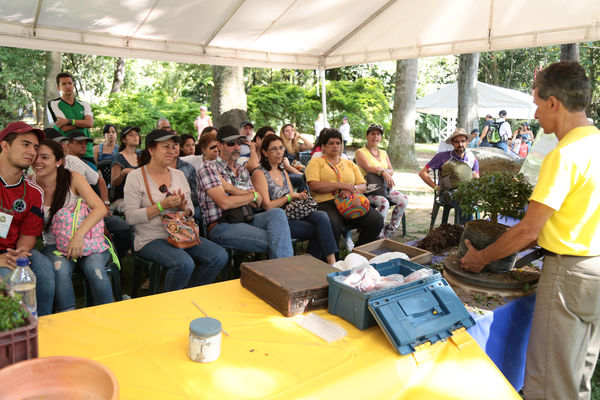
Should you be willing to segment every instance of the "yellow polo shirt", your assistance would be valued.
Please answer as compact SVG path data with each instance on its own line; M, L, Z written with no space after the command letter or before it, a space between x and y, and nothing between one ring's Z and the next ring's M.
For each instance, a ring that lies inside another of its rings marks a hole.
M538 182L530 199L556 210L544 225L538 239L538 244L548 250L562 255L595 256L600 255L600 154L600 131L593 126L577 127L567 133L554 149L544 158L540 171Z
M331 182L338 182L337 177L334 171L327 163L325 157L319 157L311 159L305 171L306 182L316 181ZM342 182L357 185L364 183L366 183L357 165L350 161L349 160L341 159L339 163L335 165L340 175ZM312 196L318 202L328 201L335 197L330 193L314 193L313 191Z

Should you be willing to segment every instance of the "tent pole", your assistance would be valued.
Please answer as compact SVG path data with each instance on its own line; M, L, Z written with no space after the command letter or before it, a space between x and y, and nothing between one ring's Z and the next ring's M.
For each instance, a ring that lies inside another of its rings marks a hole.
M325 68L321 66L320 69L320 75L321 85L322 97L321 95L322 101L322 111L324 120L323 121L325 127L327 124L327 116L326 95L326 91L325 72Z

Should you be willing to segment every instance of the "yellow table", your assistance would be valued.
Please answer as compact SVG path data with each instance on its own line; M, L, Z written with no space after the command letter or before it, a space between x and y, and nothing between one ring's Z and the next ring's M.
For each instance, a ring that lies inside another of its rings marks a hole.
M43 317L39 321L39 340L40 356L69 355L92 358L108 366L115 374L119 382L121 399L313 399L521 399L512 387L473 339L465 332L455 341L440 342L413 355L398 356L377 325L362 332L349 323L320 309L316 313L343 326L349 336L330 344L298 326L292 318L286 318L242 287L238 279L202 287L140 298ZM187 357L189 322L202 315L190 300L195 301L211 316L220 320L230 336L222 336L222 351L219 360L209 364L195 363Z

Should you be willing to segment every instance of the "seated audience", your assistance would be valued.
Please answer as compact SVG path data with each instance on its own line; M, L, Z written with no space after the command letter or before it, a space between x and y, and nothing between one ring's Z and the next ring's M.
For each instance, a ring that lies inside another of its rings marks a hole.
M114 157L111 169L111 184L115 192L113 201L124 198L123 191L126 180L129 173L138 168L138 156L137 149L140 145L140 128L138 127L126 126L128 127L123 128L120 135L119 153Z
M119 151L116 142L117 134L116 127L112 124L106 124L103 129L103 134L105 139L104 143L101 143L93 147L93 151L94 159L96 163L106 160L111 160L117 155Z
M387 196L379 195L366 194L372 207L376 209L382 216L384 220L386 219L390 206L394 206L390 222L385 225L379 237L393 238L396 231L400 224L408 202L408 198L398 190L393 189L395 185L392 175L394 171L386 151L378 148L382 138L383 128L381 125L371 124L367 130L367 144L356 152L355 158L361 172L365 176L369 173L379 176L385 183L388 189Z
M257 166L259 162L259 156L255 148L255 144L251 141L254 135L254 128L252 123L248 121L243 121L240 126L239 134L245 137L246 141L241 145L240 150L240 155L237 161L239 164L244 165L249 161L253 166Z
M468 142L473 139L472 135L467 134L463 128L457 128L450 137L446 139L446 143L453 146L455 150L437 153L423 168L418 174L424 182L436 191L435 195L439 197L441 203L456 207L459 211L459 220L460 224L464 224L472 219L472 215L465 216L460 209L460 205L452 197L452 191L456 189L442 187L438 186L439 182L434 182L431 178L428 173L430 169L438 170L438 176L443 165L449 161L453 161L466 164L471 170L474 178L479 178L479 164L472 152L467 150Z
M283 208L291 202L297 199L306 199L308 196L306 191L298 193L294 192L289 177L282 164L285 148L281 139L274 135L269 135L261 142L261 164L254 172L252 176L252 183L263 199L262 208L266 210L274 208ZM292 239L309 240L308 252L315 258L325 260L330 264L335 263L335 254L338 250L327 214L323 211L317 210L302 219L288 219Z
M339 213L334 202L334 193L338 193L343 199L354 193L364 194L366 187L365 180L356 164L341 157L342 151L342 139L340 131L329 129L321 133L323 148L323 156L311 159L306 169L306 179L310 189L318 203L318 208L328 214L336 241L338 241L344 229L358 229L360 233L356 245L360 245L376 240L383 227L383 219L379 213L371 208L364 216L354 219L345 219ZM341 182L337 181L339 173Z
M44 140L44 134L41 130L34 128L23 122L19 121L10 123L0 132L0 197L2 201L3 213L13 218L0 239L0 278L7 280L15 267L17 258L22 257L29 257L31 268L36 276L36 292L38 316L52 314L55 290L54 266L42 253L35 249L36 238L41 236L43 227L42 199L43 193L40 187L24 176L24 170L29 168L36 158L39 142Z
M282 126L279 135L283 142L285 147L285 156L288 160L290 165L300 171L303 171L304 167L299 161L299 153L302 151L312 150L314 146L311 140L297 132L292 124L286 124Z
M193 136L188 134L182 134L180 137L181 143L180 148L180 152L179 156L181 157L194 155L195 147L195 140Z
M75 310L75 296L72 280L72 273L78 267L82 270L90 286L92 296L96 305L113 302L111 282L104 268L110 258L107 244L103 241L93 246L94 253L83 256L85 238L89 231L99 223L107 213L106 207L82 175L76 172L72 172L64 168L64 156L62 146L53 140L45 140L39 146L37 159L34 164L35 175L31 178L43 189L44 196L43 201L44 221L43 240L44 246L41 252L46 255L54 266L55 280L55 308L57 312ZM59 222L54 217L62 208L73 209L79 199L90 209L89 213L73 233L65 255L57 251L56 240L53 230Z
M167 269L164 284L164 291L170 291L212 283L217 275L226 264L228 257L224 249L203 237L200 244L186 249L177 248L169 244L166 240L169 236L163 225L161 214L168 211L184 211L190 217L194 212L190 195L190 188L183 172L171 167L178 153L176 136L166 130L154 130L146 136L144 150L140 156L140 167L129 174L124 190L125 215L128 223L134 226L134 249L141 257L155 262ZM157 203L151 203L147 192L143 173L145 172L152 199Z
M271 134L275 134L275 130L269 126L263 126L257 131L255 135L250 144L251 150L255 155L251 157L245 165L246 169L249 171L250 175L260 164L259 162L261 158L260 150L262 141L265 136Z
M261 207L262 197L254 188L247 170L237 162L241 146L246 140L233 126L225 126L220 128L217 135L219 155L215 161L204 162L198 174L198 194L204 220L210 239L226 247L250 253L267 253L270 258L292 257L293 253L289 227L285 213L281 208L275 208L249 216L242 218L245 222L237 222L240 218L223 219L225 210L229 216L235 210L242 211L241 206L248 206L255 208Z

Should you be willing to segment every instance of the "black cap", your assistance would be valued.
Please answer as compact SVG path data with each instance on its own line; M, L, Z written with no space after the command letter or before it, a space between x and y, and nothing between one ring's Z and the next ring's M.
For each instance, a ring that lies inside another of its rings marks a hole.
M242 128L246 126L250 126L250 127L254 128L253 124L249 121L245 121L241 123L240 128Z
M478 133L479 133L479 129L478 128L474 128L471 132L471 134Z
M171 132L164 130L160 129L156 129L154 130L153 130L146 136L145 141L145 147L147 148L151 143L156 142L161 142L172 138L176 138L174 140L178 141L178 137Z
M68 138L66 137L60 132L53 128L47 128L43 130L46 136L46 139L51 140L53 140L57 142L61 142L63 140L67 140Z
M507 114L508 113L504 110L502 110L499 112L499 116L502 117L506 116Z
M238 130L232 126L228 125L227 125L218 129L217 137L217 141L221 142L225 142L229 141L234 140L240 137L244 137L246 136L240 134Z
M127 126L123 128L120 133L120 138L123 138L125 135L133 130L134 130L139 133L141 132L141 128L137 126Z
M78 129L73 129L67 133L66 137L71 140L93 142L93 139L87 136L86 136L84 132Z

